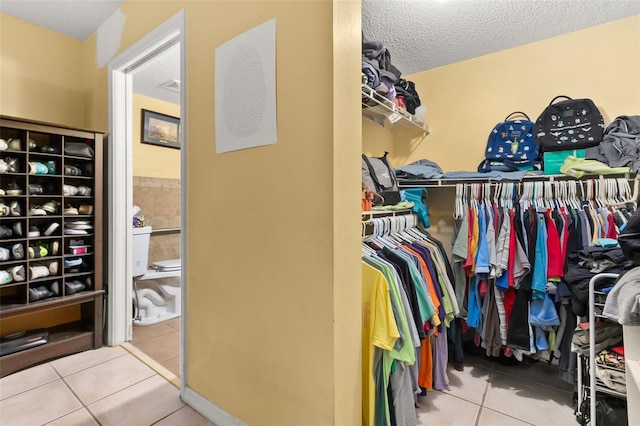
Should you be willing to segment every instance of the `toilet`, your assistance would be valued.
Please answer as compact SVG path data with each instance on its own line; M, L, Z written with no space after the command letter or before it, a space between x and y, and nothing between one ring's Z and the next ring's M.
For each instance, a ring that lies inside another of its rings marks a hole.
M167 260L155 262L148 268L148 258L150 237L152 226L133 228L132 255L133 298L135 313L134 324L143 326L158 323L181 315L181 263L180 259Z

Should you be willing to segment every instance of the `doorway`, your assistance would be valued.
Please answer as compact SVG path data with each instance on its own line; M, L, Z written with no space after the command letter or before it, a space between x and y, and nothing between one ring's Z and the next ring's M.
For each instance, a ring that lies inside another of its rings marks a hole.
M108 184L108 259L106 271L108 291L107 304L106 341L108 345L116 345L133 340L134 303L133 278L133 225L134 212L133 205L134 183L133 162L134 144L141 143L142 134L133 131L143 126L138 107L134 108L134 77L170 52L178 51L176 58L179 62L179 77L184 76L186 60L184 35L185 21L185 12L181 11L113 59L109 62L109 125L110 133L109 150L107 158L109 175L107 180ZM179 377L184 377L185 365L185 322L181 320L186 312L186 301L184 296L186 292L186 190L179 190L179 225L167 227L161 224L157 229L163 229L165 233L179 234L180 285L178 290L181 316L173 324L179 323ZM180 189L186 188L186 133L185 89L184 78L179 78L179 117L180 129L178 142L180 146L178 152L180 172L178 180ZM157 149L175 151L166 147L152 147ZM185 383L183 379L180 386L184 392Z

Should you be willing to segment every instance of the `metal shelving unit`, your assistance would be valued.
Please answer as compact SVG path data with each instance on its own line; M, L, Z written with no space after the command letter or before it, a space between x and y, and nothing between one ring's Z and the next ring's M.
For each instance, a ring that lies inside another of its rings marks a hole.
M363 107L362 112L364 117L374 122L393 129L401 128L410 129L418 129L427 134L430 132L429 126L405 110L396 106L393 102L376 93L373 89L362 83L362 100Z

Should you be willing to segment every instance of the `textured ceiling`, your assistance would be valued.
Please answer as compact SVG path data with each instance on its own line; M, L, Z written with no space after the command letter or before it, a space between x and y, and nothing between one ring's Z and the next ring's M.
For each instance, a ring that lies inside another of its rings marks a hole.
M0 0L0 12L13 16L80 40L84 40L94 33L101 24L119 7L123 0Z
M578 30L635 15L640 15L640 0L362 0L362 27L364 36L368 39L380 40L390 51L393 64L406 75ZM84 41L119 7L124 0L0 0L0 12L22 19ZM179 81L179 49L173 49L156 58L134 76L134 92L178 104L178 93L158 88L159 84L175 79Z
M362 27L365 38L381 41L391 54L391 61L404 74L410 74L495 52L612 21L640 14L640 0L420 0L362 0Z

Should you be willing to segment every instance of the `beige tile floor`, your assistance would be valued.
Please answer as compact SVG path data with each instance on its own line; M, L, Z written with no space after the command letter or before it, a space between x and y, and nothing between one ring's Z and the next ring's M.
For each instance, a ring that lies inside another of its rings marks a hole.
M150 326L136 327L132 344L119 347L107 347L62 358L0 379L0 424L10 426L55 425L104 425L133 426L158 425L202 426L212 424L181 401L177 384L179 357L179 319ZM418 425L463 426L544 425L576 425L571 404L573 387L557 378L557 368L541 363L520 365L511 367L488 361L482 357L466 354L464 371L449 369L450 391L433 391L418 400Z

